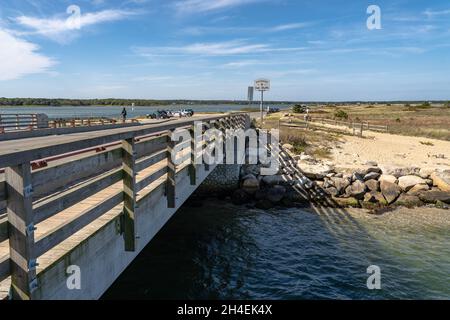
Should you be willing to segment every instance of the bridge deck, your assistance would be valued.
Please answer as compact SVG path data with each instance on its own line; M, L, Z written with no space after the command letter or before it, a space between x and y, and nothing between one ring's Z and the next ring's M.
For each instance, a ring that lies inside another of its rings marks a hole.
M103 130L69 134L20 139L0 142L0 168L15 165L27 160L34 160L80 149L109 143L125 138L134 136L137 131L144 135L167 130L174 128L193 125L194 121L204 121L217 119L221 116L214 116L199 116L192 118L167 121L135 127L127 127L108 130Z

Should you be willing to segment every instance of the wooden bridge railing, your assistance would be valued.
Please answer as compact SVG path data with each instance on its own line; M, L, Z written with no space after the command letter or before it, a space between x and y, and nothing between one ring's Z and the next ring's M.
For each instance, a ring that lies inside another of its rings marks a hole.
M33 114L0 114L0 134L8 131L21 130L32 130L40 128L44 128L48 127L48 117L44 114Z
M49 128L65 128L69 127L76 128L74 127L93 126L116 124L124 123L126 121L117 119L107 118L80 118L64 119L49 119ZM138 119L131 119L127 122L138 123Z
M6 203L7 215L0 215L0 244L9 243L9 254L2 257L0 251L0 282L11 276L11 296L16 299L32 299L35 291L38 287L37 276L38 258L111 210L119 212L126 252L136 250L136 209L140 202L154 190L156 185L165 184L167 206L174 209L177 205L176 197L177 189L176 172L188 166L192 185L197 184L196 175L197 166L193 162L195 156L192 149L197 143L191 134L191 141L180 143L170 141L170 132L182 128L193 130L194 120L176 124L171 124L135 129L131 128L123 129L120 133L110 134L61 144L22 151L0 156L0 167L5 166L5 180L3 194L0 186L0 198ZM203 118L204 128L213 127L223 130L230 128L245 128L249 126L249 116L245 113ZM176 155L181 157L182 165L174 165L169 152L176 147L180 152ZM42 167L30 165L49 157L59 160Z

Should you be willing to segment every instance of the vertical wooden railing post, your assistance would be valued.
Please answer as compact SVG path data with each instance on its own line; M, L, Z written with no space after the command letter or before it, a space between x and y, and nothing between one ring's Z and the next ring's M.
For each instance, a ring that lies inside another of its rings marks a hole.
M125 247L125 251L132 252L136 251L136 174L136 170L135 166L136 162L136 151L134 138L130 138L122 141L122 152L123 174L123 192L124 204L123 227Z
M210 129L210 123L208 122L204 122L204 132L205 132ZM210 171L210 166L209 164L205 162L204 166L205 170L206 171ZM203 150L204 153L205 151L205 150L208 146L207 141L205 141L205 145L202 146Z
M221 118L219 122L219 131L220 129L222 133L222 137L223 145L222 147L224 158L226 154L226 145L227 141L226 130L226 120L222 118Z
M191 162L189 166L189 168L190 184L194 186L195 185L197 184L196 160L196 152L197 150L196 145L197 143L195 135L195 128L193 125L190 130L191 140Z
M32 187L31 164L29 162L16 166L6 168L5 173L7 192L7 209L9 228L9 235L11 279L11 298L14 299L28 300L33 299L33 294L37 288L36 270L37 264L35 249L34 233L35 229L33 217L32 200L33 187Z
M171 131L168 136L167 147L167 173L166 190L167 204L168 208L176 208L176 165L174 161L176 159L172 159L172 154L176 147L177 143L176 141L172 141L172 135L173 131Z
M216 132L215 135L216 133L215 139L218 139L218 144L219 146L223 146L224 142L223 135L220 135L221 129L221 124L220 120L216 120L213 122L213 126ZM219 157L221 152L215 148L214 151L214 155L215 159L217 155L218 162L219 160L218 164L222 164L223 162L223 157L221 160ZM224 155L222 152L222 156Z

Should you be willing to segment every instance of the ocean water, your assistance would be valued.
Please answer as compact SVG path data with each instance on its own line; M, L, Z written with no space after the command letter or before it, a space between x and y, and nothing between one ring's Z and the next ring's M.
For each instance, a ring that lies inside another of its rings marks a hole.
M11 113L42 113L46 114L51 118L74 118L78 117L82 118L97 117L101 117L120 118L123 107L119 106L79 106L75 107L71 106L45 107L36 107L0 107L0 114ZM247 105L228 104L224 105L181 105L159 106L137 107L133 108L127 107L128 118L143 116L153 113L159 109L168 110L192 109L196 112L220 112L239 111L250 106ZM270 106L284 108L289 107L286 105L272 105ZM258 105L253 105L252 108L258 108Z
M234 206L226 202L214 200L206 203L201 207L183 206L104 295L104 299L345 299L450 299L450 211L433 209L421 210L404 210L379 216L371 215L358 211L323 209L277 209L266 211ZM381 271L381 290L371 290L367 289L367 267L377 265Z

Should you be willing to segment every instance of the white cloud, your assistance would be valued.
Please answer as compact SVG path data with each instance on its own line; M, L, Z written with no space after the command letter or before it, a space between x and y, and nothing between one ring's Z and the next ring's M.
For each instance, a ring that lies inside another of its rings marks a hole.
M30 33L42 35L59 42L68 42L78 35L78 29L80 29L97 24L121 20L133 15L137 12L121 10L104 10L99 12L87 13L85 14L81 13L79 17L57 18L58 17L45 19L27 16L20 16L15 19L22 26L35 30ZM75 23L73 22L77 19Z
M300 51L306 49L299 47L292 47L288 48L278 47L272 47L266 44L250 44L240 40L234 40L232 41L205 43L196 43L179 47L140 47L134 48L135 53L144 57L154 57L162 55L168 56L169 55L187 55L210 56L227 56L251 54L256 54L276 52L287 52Z
M243 43L239 41L231 41L227 42L207 43L198 43L190 45L180 48L182 52L189 54L210 55L229 55L244 54L258 52L262 50L268 49L268 46L264 44L249 44Z
M287 24L276 26L268 29L271 30L269 31L275 32L291 30L295 29L299 29L304 28L310 25L310 23L290 23L292 24Z
M448 10L434 11L429 9L424 12L423 12L426 16L430 18L432 17L446 15L450 15L450 9Z
M245 60L241 61L235 61L227 63L221 66L224 68L240 68L244 67L257 65L262 64L262 62L257 60Z
M261 2L263 0L183 0L179 0L174 5L176 10L181 13L207 12L239 6L253 3L257 2Z
M0 29L0 81L11 80L17 79L28 74L42 73L47 72L49 68L56 64L54 60L37 52L39 48L37 45L14 36L10 33L4 30Z
M270 26L262 26L258 27L254 26L250 27L241 27L237 26L227 27L205 27L201 26L195 27L190 27L182 30L182 32L188 34L197 36L205 34L213 34L234 33L238 34L247 33L253 34L258 33L273 33L286 31L305 28L314 24L306 21L305 23L293 23L280 25Z

